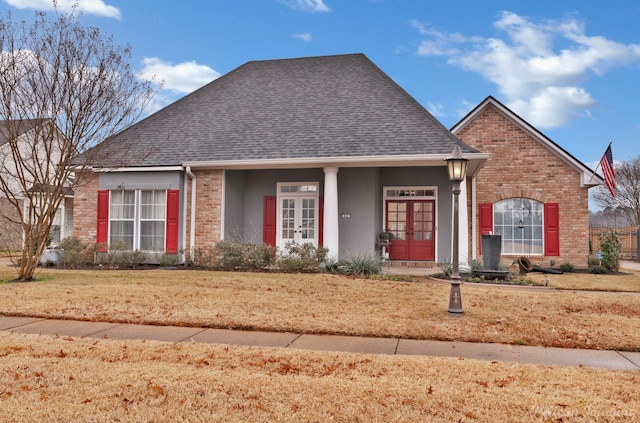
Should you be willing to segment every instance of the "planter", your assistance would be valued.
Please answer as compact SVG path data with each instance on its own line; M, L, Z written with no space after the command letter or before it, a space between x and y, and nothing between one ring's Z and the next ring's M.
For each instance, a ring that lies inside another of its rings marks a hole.
M501 253L501 235L482 235L481 244L482 242L482 249L483 265L485 270L497 270L499 269Z
M520 257L518 260L518 264L520 271L521 274L524 274L533 270L533 266L530 260L525 257Z
M60 258L64 252L63 250L54 249L52 248L46 248L43 252L43 253L39 261L40 264L53 263L57 264L58 263Z

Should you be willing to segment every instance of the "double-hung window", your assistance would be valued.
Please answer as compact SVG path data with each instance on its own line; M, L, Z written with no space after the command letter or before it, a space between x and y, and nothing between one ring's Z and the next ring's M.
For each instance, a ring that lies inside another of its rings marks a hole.
M110 194L109 209L109 244L121 243L131 250L152 251L165 251L166 205L166 190L112 190Z

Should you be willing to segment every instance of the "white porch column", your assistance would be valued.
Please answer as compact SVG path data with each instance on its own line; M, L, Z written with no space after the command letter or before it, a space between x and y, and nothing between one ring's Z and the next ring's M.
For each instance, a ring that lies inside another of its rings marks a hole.
M339 244L338 187L337 177L338 167L325 167L324 170L325 177L324 182L324 207L323 216L324 220L323 235L323 244L329 251L329 255L337 257L339 252Z
M466 266L470 260L468 244L469 236L468 202L467 199L467 180L466 177L461 183L461 190L459 198L459 263L466 268Z

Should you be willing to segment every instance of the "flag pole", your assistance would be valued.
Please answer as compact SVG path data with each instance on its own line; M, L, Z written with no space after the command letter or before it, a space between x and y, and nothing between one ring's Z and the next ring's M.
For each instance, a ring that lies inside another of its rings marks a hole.
M598 169L599 169L601 165L601 161L602 160L598 161L598 164L592 173L591 178L590 176L589 182L591 182ZM611 140L605 152L612 146L612 142Z

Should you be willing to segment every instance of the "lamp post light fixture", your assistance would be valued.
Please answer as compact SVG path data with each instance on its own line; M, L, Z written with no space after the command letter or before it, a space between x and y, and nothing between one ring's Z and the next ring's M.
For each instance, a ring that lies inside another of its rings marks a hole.
M454 197L453 212L453 234L452 257L452 265L451 286L448 313L452 316L459 316L463 314L460 285L461 285L459 270L459 195L461 191L461 183L465 178L468 159L464 157L458 144L456 144L451 156L446 159L449 179L452 183L452 192Z

